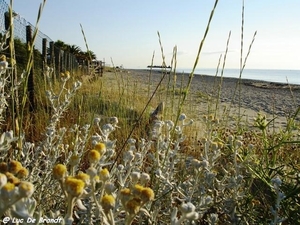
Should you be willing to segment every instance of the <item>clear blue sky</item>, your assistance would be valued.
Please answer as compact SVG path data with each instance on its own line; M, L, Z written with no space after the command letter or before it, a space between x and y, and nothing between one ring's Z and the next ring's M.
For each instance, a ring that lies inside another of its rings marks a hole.
M81 22L85 32L90 50L96 53L98 59L105 59L106 63L111 64L111 58L116 66L123 64L125 68L144 68L151 63L153 52L155 52L154 65L162 63L157 31L160 31L167 65L171 62L173 48L176 44L178 49L177 62L177 68L192 68L199 44L205 30L209 15L214 4L214 0L155 0L151 1L137 0L120 1L116 0L47 0L40 24L40 30L55 41L59 39L68 44L74 44L80 46L82 50L86 50L80 27ZM257 34L246 68L283 69L300 69L299 53L300 49L300 0L245 0L244 55L246 52L256 30ZM232 32L227 59L227 68L239 68L241 25L241 16L242 0L219 0L207 39L205 43L198 68L216 68L220 54L224 52L229 31ZM14 0L14 10L28 21L35 25L40 0Z

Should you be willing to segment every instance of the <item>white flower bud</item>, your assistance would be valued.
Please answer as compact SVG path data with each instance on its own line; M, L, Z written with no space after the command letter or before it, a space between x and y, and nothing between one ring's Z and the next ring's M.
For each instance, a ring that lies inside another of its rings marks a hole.
M150 175L147 173L142 173L140 179L141 183L144 184L148 183L150 180Z
M139 181L140 177L140 173L138 172L132 172L130 176L133 183L137 183Z

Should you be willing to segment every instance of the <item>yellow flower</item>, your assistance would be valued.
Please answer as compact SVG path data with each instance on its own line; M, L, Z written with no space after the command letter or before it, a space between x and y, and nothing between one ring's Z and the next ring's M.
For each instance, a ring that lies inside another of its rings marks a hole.
M144 189L144 187L138 184L134 185L132 192L134 196L135 195L136 197L140 197L141 194L143 189Z
M111 195L104 195L101 200L101 204L105 212L107 213L107 212L115 207L115 198Z
M100 178L97 174L94 178L95 183L96 182L99 182L100 180Z
M82 180L74 178L75 177L67 177L65 181L65 184L67 193L74 197L78 197L83 193L85 184Z
M7 182L1 189L1 196L8 199L12 197L15 192L15 185L9 182Z
M90 150L88 154L88 159L91 164L96 163L100 160L101 156L99 152L98 151L93 149L94 150Z
M131 190L128 188L123 188L125 189L121 189L120 194L121 204L122 202L123 206L125 206L127 201L131 198Z
M95 151L96 149L102 156L106 151L106 145L104 143L100 142L98 142L94 147Z
M27 169L23 167L18 171L17 175L16 173L17 178L22 179L26 178L27 177L29 173Z
M108 180L110 175L108 170L109 169L105 168L101 170L99 174L101 180L103 181L107 181Z
M15 185L18 185L20 182L20 180L11 173L10 172L6 172L5 174L7 178L7 181Z
M29 197L33 194L34 190L34 187L32 183L24 181L20 182L20 183L18 187L19 189L19 194L23 197Z
M144 202L146 202L154 200L154 193L152 189L147 187L145 188L143 188L140 195L141 196L141 200Z
M52 171L54 179L60 180L64 178L67 172L67 169L65 165L61 164L58 164L53 167L53 171Z
M86 185L89 184L90 180L90 176L88 174L81 172L79 172L78 175L77 174L75 178L80 180L84 181L84 182Z
M22 167L22 164L18 161L13 160L9 162L8 165L8 171L13 174L15 174L13 175L17 174Z
M134 198L132 199L131 199L128 201L127 202L125 206L125 209L129 214L133 215L138 213L140 209L141 203L140 199Z

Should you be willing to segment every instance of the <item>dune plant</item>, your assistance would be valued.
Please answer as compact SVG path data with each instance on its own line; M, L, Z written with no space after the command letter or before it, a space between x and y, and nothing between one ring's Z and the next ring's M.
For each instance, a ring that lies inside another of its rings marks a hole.
M261 114L254 118L253 123L241 129L241 117L237 118L235 126L228 127L229 114L224 116L218 112L222 81L216 87L217 98L215 108L211 105L207 115L201 116L201 135L191 133L190 128L195 126L196 119L191 116L190 108L185 107L194 74L218 1L215 1L204 36L200 44L192 72L188 76L187 84L181 81L179 91L174 88L177 83L177 75L175 70L170 74L164 73L157 84L145 84L146 98L139 97L139 86L133 80L133 90L128 90L131 80L124 75L121 80L117 80L121 71L114 71L116 80L106 78L90 81L75 81L72 73L66 71L55 84L52 78L53 69L49 67L44 71L47 82L45 94L48 116L45 127L38 129L42 134L37 142L26 141L25 126L18 126L21 118L26 118L26 110L12 128L5 130L7 118L8 102L19 93L23 102L28 98L15 90L26 84L27 72L18 78L18 82L10 83L12 72L4 57L0 57L0 121L3 126L0 137L0 221L4 223L35 224L45 223L74 224L175 224L299 224L299 197L300 189L298 153L299 147L299 123L298 119L299 109L289 118L287 125L278 131L269 132L274 119ZM161 101L165 101L150 114L150 105ZM176 48L173 49L172 68L176 67ZM5 49L6 40L9 36L9 31L4 37L1 50ZM127 121L127 116L134 113L135 120L131 123ZM168 74L167 87L160 88ZM196 144L190 140L193 134L196 138ZM170 112L164 109L172 104ZM241 67L241 74L245 65L246 59ZM222 71L227 57L225 53ZM69 119L74 115L78 116L73 120ZM164 54L161 49L164 65ZM161 48L162 42L158 34ZM126 97L133 93L134 97ZM149 120L147 126L144 120Z

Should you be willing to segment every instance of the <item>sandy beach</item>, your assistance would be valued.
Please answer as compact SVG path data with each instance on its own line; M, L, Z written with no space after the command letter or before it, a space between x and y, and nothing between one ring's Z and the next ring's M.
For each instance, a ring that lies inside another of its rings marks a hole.
M230 113L231 116L242 115L244 119L251 123L258 112L266 114L268 119L270 120L275 117L275 126L279 128L285 125L287 117L294 114L297 108L300 104L300 85L290 85L277 83L273 83L255 80L248 80L242 79L240 82L240 86L237 87L238 78L223 78L221 83L221 78L217 77L202 75L194 75L190 88L190 92L186 101L185 106L193 110L188 110L194 112L193 115L188 115L195 120L201 120L202 116L207 114L210 109L214 107L219 88L221 87L219 110L219 116L226 110ZM152 92L163 76L161 71L152 71L150 76L150 71L145 69L146 70L126 70L121 73L126 74L127 78L137 83L140 87L144 86L143 90L145 90L150 80L151 86L151 90ZM185 87L188 81L189 74L176 74L176 89L180 90L181 86ZM166 85L170 78L171 82L173 86L174 75L172 74L164 76L163 85Z

